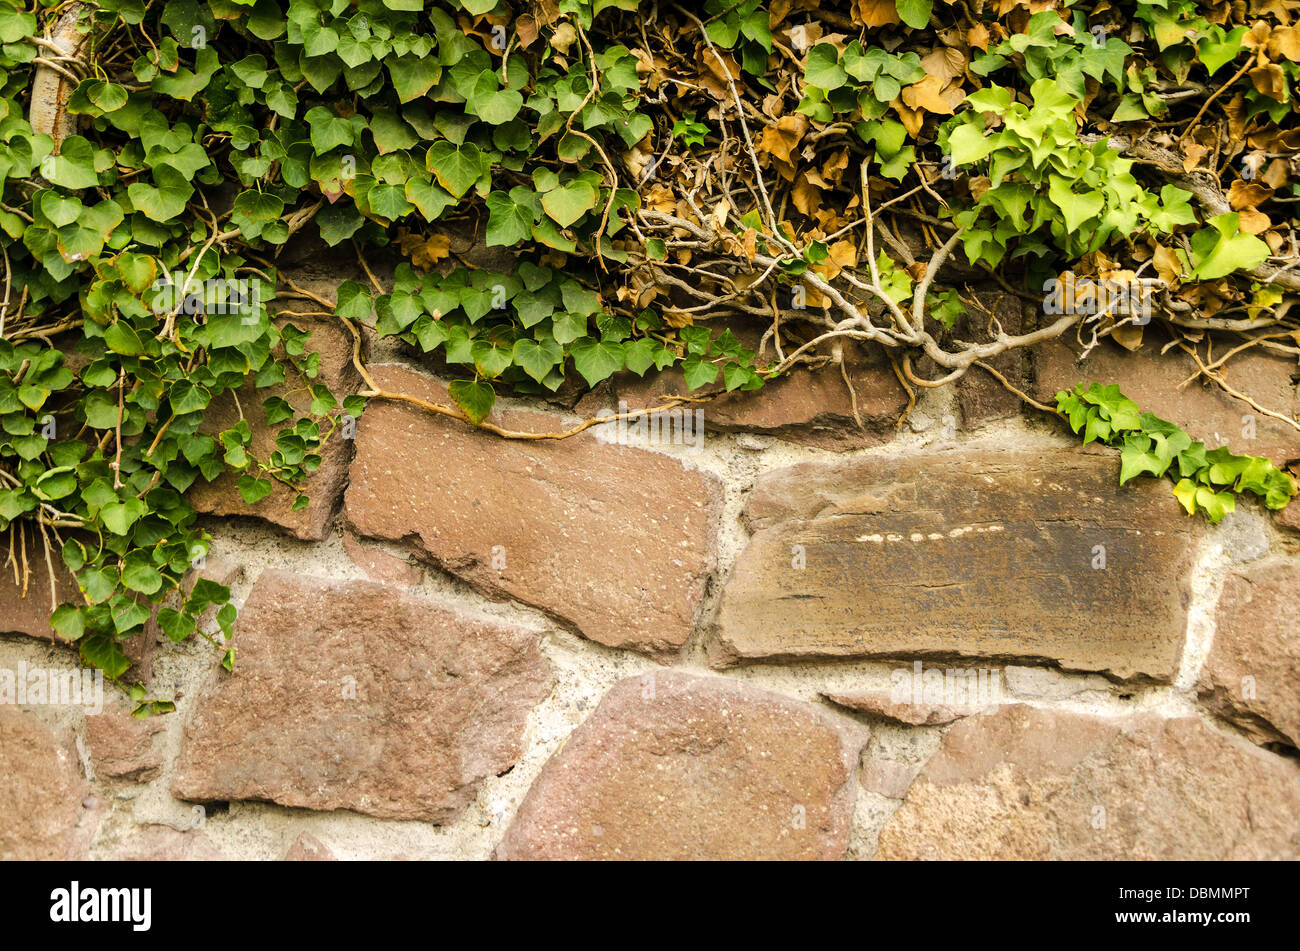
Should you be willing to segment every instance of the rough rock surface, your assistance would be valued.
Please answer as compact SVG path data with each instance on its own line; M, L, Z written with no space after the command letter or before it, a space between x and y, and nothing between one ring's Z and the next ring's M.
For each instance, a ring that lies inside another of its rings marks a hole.
M996 451L957 450L898 458L862 458L833 464L805 463L761 475L743 513L752 534L724 591L712 657L719 666L754 658L859 657L950 657L1045 661L1070 669L1168 681L1177 670L1186 624L1195 524L1186 518L1164 484L1151 480L1119 488L1115 455L1076 450Z
M172 794L187 800L262 800L318 810L349 809L385 818L445 821L467 805L481 779L508 770L520 754L525 717L550 689L549 667L530 632L492 619L456 612L384 585L368 582L332 583L269 569L260 576L237 621L238 671L233 677L217 670L187 724Z
M253 515L302 540L319 540L325 538L334 511L347 483L348 464L352 454L352 440L344 438L340 427L321 449L321 466L306 479L303 489L310 499L308 506L294 512L290 507L297 493L276 481L270 494L251 506L244 502L237 488L239 473L227 472L210 483L198 478L186 496L199 513L224 516ZM266 459L275 449L275 435L285 424L267 427L262 403L275 395L284 398L301 413L312 400L299 380L257 390L251 381L238 391L239 402L228 396L214 401L205 413L203 431L215 434L238 423L240 406L253 432L250 451L257 459ZM340 400L355 390L360 379L352 364L353 339L338 321L314 318L293 318L277 321L311 331L307 346L321 355L319 377L311 382L327 386Z
M599 643L653 652L678 649L693 632L708 577L714 565L720 496L718 480L662 453L605 442L588 433L562 440L508 440L397 402L377 401L368 408L358 427L357 452L345 501L347 520L358 534L386 540L408 539L438 565L494 596L507 595L543 609ZM382 388L446 403L446 389L428 377L391 365L371 369ZM555 414L529 412L495 414L493 421L518 431L553 432L569 428L572 422Z
M717 397L702 407L705 428L710 431L746 431L772 434L790 442L839 451L879 445L892 439L896 432L895 423L908 404L907 396L884 355L876 349L865 352L853 343L844 347L845 364L856 394L863 427L859 428L853 414L853 402L838 365L832 364L816 369L800 368L786 377L767 383L758 391L737 391ZM583 415L594 415L602 408L617 409L620 399L632 410L659 405L660 397L691 395L680 370L670 369L659 373L649 372L643 379L627 371L614 375L609 384L594 391L577 405Z
M197 831L179 831L166 826L151 825L134 834L119 845L113 856L114 861L151 861L155 862L194 861L225 861L228 857L218 849L204 833Z
M1233 721L1262 742L1279 741L1300 748L1300 562L1292 561L1254 566L1226 579L1216 612L1217 627L1211 651L1203 667L1198 688L1201 698L1212 710Z
M947 706L939 704L915 704L907 702L894 702L888 692L848 691L824 694L827 699L840 706L905 725L930 726L945 724L975 712L977 708L968 706Z
M1218 734L1196 718L1166 719L1154 714L1111 718L1011 705L994 714L959 720L913 783L905 800L881 830L877 857L881 859L1071 859L1204 860L1300 858L1300 765L1240 740Z
M99 715L86 716L86 736L96 778L115 778L143 782L156 778L160 774L163 762L162 752L154 742L165 725L156 717L138 719L131 716L129 708L110 704Z
M330 849L309 833L301 833L283 857L285 861L337 861L336 857Z
M33 714L0 704L0 860L87 860L94 811L84 806L91 789L83 774L71 730L49 728Z
M12 566L6 563L9 555L9 541L7 532L0 558L0 633L26 634L50 642L57 637L49 622L51 611L50 577L44 558L44 550L29 530L27 537L26 556L29 572L25 598L22 584L15 582ZM74 601L80 597L75 580L62 566L57 548L52 555L56 571L55 580L56 600L60 603ZM15 558L21 562L23 555L15 545Z
M1149 342L1133 353L1105 340L1081 363L1076 362L1083 349L1072 339L1052 341L1034 350L1037 372L1036 398L1053 405L1056 391L1071 388L1081 382L1114 383L1144 410L1175 423L1211 448L1226 444L1234 453L1267 456L1280 463L1300 456L1300 432L1282 421L1256 412L1250 405L1232 397L1214 384L1204 385L1198 380L1181 385L1199 370L1192 358L1176 348L1162 355L1160 351L1167 340L1154 326L1148 327ZM1234 357L1221 369L1228 384L1269 409L1296 418L1300 411L1300 395L1292 381L1296 361L1254 347Z
M835 718L818 707L724 679L665 672L623 680L607 693L597 710L569 738L534 783L498 849L499 859L836 859L845 852L854 797L853 773L868 736L865 729Z

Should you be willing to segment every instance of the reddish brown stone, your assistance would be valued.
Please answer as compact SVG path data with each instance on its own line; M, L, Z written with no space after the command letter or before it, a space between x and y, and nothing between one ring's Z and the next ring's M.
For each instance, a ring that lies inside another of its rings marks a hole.
M931 726L945 724L978 711L976 707L955 707L936 704L895 702L888 692L881 691L831 692L823 695L834 704L856 711L906 725L918 725Z
M290 508L297 493L277 481L269 495L251 507L244 502L237 489L239 473L227 472L210 483L198 478L186 496L199 513L225 516L252 515L266 521L303 540L321 540L326 534L335 508L347 482L347 468L352 455L352 440L344 438L340 427L321 450L322 465L308 477L303 487L311 503L296 512ZM216 399L206 412L203 430L214 434L238 423L240 406L253 432L250 452L260 459L266 459L275 449L275 436L285 424L267 427L262 403L273 395L284 398L300 412L305 412L312 398L303 381L298 380L257 390L251 381L238 391L238 408L233 398ZM311 318L278 319L277 324L290 323L311 333L307 348L321 353L320 372L315 382L328 386L339 400L355 391L360 379L352 363L352 336L336 321Z
M670 671L623 680L611 689L591 717L571 735L535 781L496 853L502 859L836 859L845 853L854 798L853 772L868 735L865 729L834 717L816 706L720 678L696 677Z
M225 861L228 857L218 849L204 833L197 831L181 832L166 826L150 825L135 833L118 847L113 856L114 861L144 861L163 862L186 861Z
M29 527L27 533L26 556L28 574L25 597L21 577L15 581L12 565L8 564L9 540L7 532L0 549L0 633L25 634L52 642L57 637L49 622L51 614L51 585L43 546L33 537L34 527ZM80 601L80 595L74 578L64 567L57 547L51 555L55 571L55 600L59 603ZM16 544L14 550L15 559L21 564L24 555Z
M284 857L284 861L337 861L332 851L317 839L308 833L302 833L295 841Z
M1294 560L1254 567L1226 579L1216 613L1216 629L1212 649L1202 670L1198 690L1203 701L1218 714L1232 720L1261 742L1279 741L1300 748L1300 561Z
M864 428L859 428L854 417L852 400L837 363L815 369L801 367L753 392L737 390L717 397L701 407L707 431L754 431L775 435L792 442L839 451L879 445L894 438L897 420L908 404L907 396L883 353L876 347L865 353L854 342L842 345L848 371L856 393ZM578 404L579 414L593 417L603 408L616 409L621 399L631 409L659 406L661 397L692 395L680 370L672 369L657 373L650 371L643 379L629 372L617 373L608 386L596 389Z
M1045 343L1034 350L1037 369L1036 398L1054 405L1057 390L1071 389L1080 382L1115 384L1143 410L1182 426L1194 439L1203 440L1210 449L1225 444L1235 453L1267 456L1279 462L1300 457L1300 432L1286 423L1256 412L1251 406L1230 396L1216 385L1194 381L1181 385L1199 371L1193 359L1176 347L1163 355L1159 352L1167 338L1153 326L1147 328L1149 342L1140 350L1132 353L1105 339L1082 364L1076 362L1083 349L1072 339ZM1295 361L1254 347L1234 357L1221 369L1227 383L1268 409L1296 418L1300 410L1300 397L1291 379L1296 370ZM1254 438L1248 438L1253 421Z
M187 725L172 794L187 800L262 800L317 810L348 809L380 817L441 822L455 816L472 798L481 779L508 770L520 755L525 716L549 692L549 668L532 633L487 617L457 612L383 585L367 582L333 583L269 569L260 576L236 623L237 668L233 676L217 670L195 705Z
M364 543L350 531L345 531L343 535L343 546L350 560L365 572L369 579L376 582L401 587L411 587L420 583L423 577L423 571L419 566L412 564L408 558L400 557L377 546Z
M1300 504L1293 501L1283 508L1272 513L1276 526L1295 532L1300 532Z
M86 860L97 810L83 806L91 789L82 772L71 730L49 728L33 715L6 704L0 706L0 860Z
M161 750L157 749L155 740L164 727L162 721L155 717L140 719L131 716L129 708L108 704L100 714L86 716L86 737L96 778L117 778L145 782L159 776L163 760Z
M880 832L877 859L1064 859L1153 860L1297 859L1300 855L1300 765L1210 729L1197 718L1165 719L1153 714L1110 718L1012 705L990 715L965 718L954 725L912 785L905 800Z
M903 799L920 769L921 764L911 764L888 760L870 759L863 766L861 782L864 789L887 798L899 800Z
M957 451L797 465L760 476L743 515L752 533L723 593L712 657L720 666L752 658L853 657L959 657L1001 662L1021 660L1047 661L1069 669L1168 681L1177 671L1186 625L1193 536L1200 524L1185 517L1166 484L1153 480L1119 487L1116 455L1078 450ZM1106 568L1094 568L1098 545L1105 548Z
M955 392L965 428L974 429L988 422L1018 416L1022 410L1022 400L981 367L972 367L957 383ZM998 329L1008 334L1023 333L1022 301L1014 295L1002 292L982 292L974 295L974 299L987 308L988 313L968 306L966 316L959 322L957 337L975 343L988 343ZM1023 392L1028 388L1026 350L1017 348L985 361Z
M358 426L357 452L345 501L347 521L359 534L386 540L407 540L432 561L494 597L509 596L541 608L602 644L656 652L678 649L692 633L715 557L720 491L719 480L662 453L604 442L589 433L562 440L509 440L397 402L374 401ZM380 387L446 403L446 389L426 376L393 365L371 368ZM493 422L519 431L555 432L572 424L555 414L523 411L494 415Z

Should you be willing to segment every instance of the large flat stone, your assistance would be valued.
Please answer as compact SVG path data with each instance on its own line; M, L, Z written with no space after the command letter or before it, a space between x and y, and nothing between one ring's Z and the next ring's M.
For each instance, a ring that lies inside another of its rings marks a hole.
M239 473L227 472L210 483L199 477L186 495L190 503L199 513L223 516L254 516L278 527L290 535L307 541L324 539L334 511L347 483L347 472L352 453L352 440L344 438L340 427L322 448L320 467L306 478L303 488L311 502L297 511L290 509L297 493L274 479L272 492L252 506L244 502L237 488ZM263 461L275 450L275 434L294 421L267 427L262 402L273 396L285 398L300 414L305 412L312 399L301 378L284 383L258 390L251 381L238 390L238 402L228 394L213 402L205 414L203 431L215 434L238 423L241 409L252 430L251 454ZM341 403L343 397L355 391L360 379L352 363L353 338L338 321L315 318L287 318L278 320L312 333L306 347L321 354L319 377L311 382L328 386Z
M1300 765L1214 731L1197 718L1165 719L1153 714L1111 718L1013 705L991 715L966 718L954 725L880 833L877 859L1010 860L1203 860L1300 858Z
M0 860L86 860L95 811L84 806L91 789L82 772L71 730L49 728L33 715L8 705L0 705Z
M410 540L422 555L494 597L509 596L540 608L602 644L654 652L678 649L693 632L707 580L714 565L720 493L719 480L662 453L601 441L589 432L564 440L508 440L406 404L374 400L358 426L357 451L345 500L346 519L358 534L386 540ZM381 388L447 403L446 389L429 377L395 366L378 366L371 371ZM572 420L549 413L523 411L494 415L493 422L518 431L553 432L570 428Z
M1242 573L1231 575L1225 582L1216 612L1216 629L1212 649L1203 667L1198 688L1202 699L1212 710L1240 725L1259 741L1281 741L1293 747L1300 747L1300 561L1292 559L1285 562L1253 566Z
M1020 659L1127 678L1171 679L1177 669L1186 626L1194 522L1183 515L1167 484L1151 480L1119 487L1117 456L1078 450L936 452L899 458L865 458L832 464L800 464L760 476L744 513L751 536L724 591L712 656L719 666L756 658L877 657L961 657L1003 662ZM1106 568L1094 569L1095 546L1105 546Z
M854 800L853 772L868 737L866 728L835 718L816 706L720 678L657 672L619 682L608 692L594 713L568 739L535 781L496 853L502 859L689 859L834 859L844 856Z
M347 809L387 818L443 822L471 801L480 780L510 768L520 754L526 714L550 691L549 668L532 633L491 619L452 611L389 586L368 582L333 583L269 569L260 576L236 623L237 668L234 676L216 670L188 720L172 793L186 800L262 800L318 810Z

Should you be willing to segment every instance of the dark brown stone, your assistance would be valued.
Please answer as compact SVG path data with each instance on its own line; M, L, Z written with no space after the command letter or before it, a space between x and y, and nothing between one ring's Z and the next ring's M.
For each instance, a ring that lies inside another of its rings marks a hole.
M712 656L718 665L759 658L852 657L950 657L1047 662L1071 669L1169 681L1177 670L1185 632L1194 536L1200 524L1185 517L1166 484L1152 480L1119 487L1116 455L1076 450L954 451L891 458L863 458L831 464L806 463L761 475L743 514L752 534L724 591ZM1106 568L1098 570L1096 545L1105 547Z
M989 422L1018 416L1022 410L1022 400L981 367L973 367L956 383L956 394L965 428L975 429ZM976 343L989 343L997 330L1013 335L1024 333L1021 299L1009 293L984 291L973 296L989 313L968 306L967 314L957 326L960 339ZM1016 348L985 361L1023 392L1028 388L1027 355L1025 350Z
M8 564L9 552L8 532L0 549L0 633L26 634L44 640L55 641L56 635L49 622L52 611L50 574L46 564L44 549L35 536L35 526L28 526L26 538L26 558L28 573L25 596L21 576L16 581L12 565ZM51 555L55 571L55 600L60 603L81 601L75 578L64 567L57 547ZM14 557L21 567L23 556L22 551L15 544Z

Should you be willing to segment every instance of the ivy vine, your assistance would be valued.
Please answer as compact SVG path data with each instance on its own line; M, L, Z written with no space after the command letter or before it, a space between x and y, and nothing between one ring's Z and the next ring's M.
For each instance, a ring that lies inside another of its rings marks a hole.
M1144 325L1128 313L1063 306L1016 334L991 321L981 336L970 281L995 281L1030 301L1066 267L1105 281L1158 277L1158 321L1176 335L1234 334L1262 348L1300 354L1288 299L1300 286L1290 212L1300 195L1282 156L1291 143L1298 40L1278 25L1234 23L1228 8L1191 2L934 5L931 0L729 2L641 7L632 0L100 0L86 3L0 0L0 244L5 272L0 314L0 531L9 533L8 569L25 589L32 570L73 576L80 598L51 606L53 629L114 680L130 668L124 645L153 616L170 639L208 638L232 667L230 591L202 580L182 599L178 587L210 545L185 494L195 482L235 472L245 502L263 500L277 482L301 491L328 443L374 399L399 399L511 436L487 421L499 392L553 396L568 379L593 387L617 373L677 369L700 395L751 389L803 367L838 363L857 407L842 348L882 346L907 390L949 383L1001 353L1068 333L1140 347ZM1266 461L1208 449L1104 387L1062 393L1057 406L1077 431L1121 450L1123 476L1177 474L1176 497L1216 521L1247 490L1275 509L1295 494L1291 477ZM320 359L283 302L312 299L360 340L363 327L397 339L449 371L448 405L381 390L356 358L365 389L337 395L320 381ZM301 291L276 265L292 239L355 252L369 280L342 282L333 301ZM248 383L289 391L238 408L239 422L216 430L207 411ZM464 259L463 236L516 259L508 272L479 267ZM258 423L276 428L275 449L261 458L251 448ZM396 262L390 282L375 277L367 253ZM163 710L134 685L141 714ZM218 632L198 623L214 607Z

